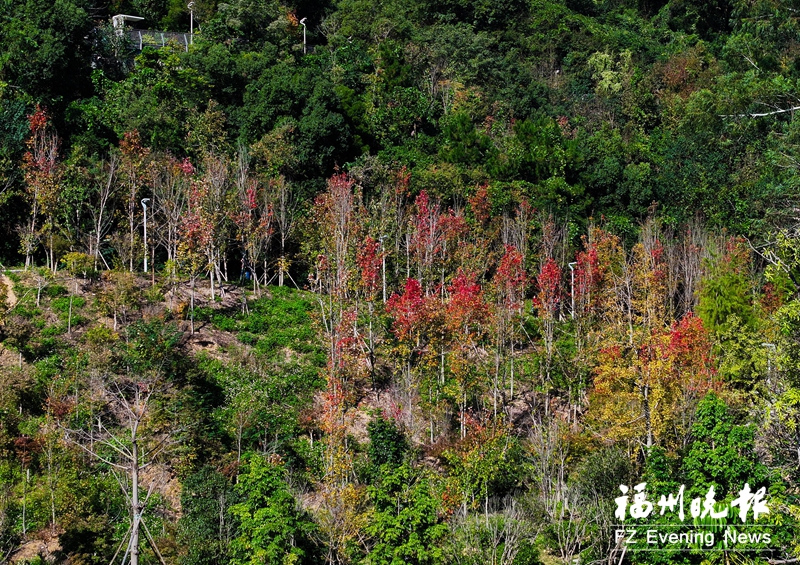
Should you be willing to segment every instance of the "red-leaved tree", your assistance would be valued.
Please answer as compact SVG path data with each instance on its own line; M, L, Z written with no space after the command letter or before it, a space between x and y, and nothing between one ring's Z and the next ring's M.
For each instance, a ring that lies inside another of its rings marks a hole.
M483 290L474 277L459 271L447 290L449 298L445 308L445 326L450 339L449 349L450 371L454 378L460 417L460 432L462 440L466 433L466 423L465 419L467 404L470 397L479 393L479 377L481 373L479 369L484 356L484 347L491 323L491 310L485 298Z
M497 416L497 402L500 386L501 376L505 377L507 365L510 384L510 394L513 399L514 392L515 370L514 360L516 337L516 329L523 313L524 303L524 294L528 279L524 266L524 260L522 255L514 245L506 245L504 254L498 264L492 283L492 289L495 297L494 304L495 334L495 360L493 390L493 412Z
M35 112L28 117L30 135L26 142L27 150L24 154L22 168L24 173L26 193L31 209L29 221L20 230L22 249L26 256L25 267L29 268L32 263L32 255L40 240L42 234L48 239L48 267L55 271L55 261L53 248L54 222L58 202L61 176L61 169L58 162L59 139L49 126L49 118L47 112L37 105ZM40 214L45 216L45 225L39 226Z

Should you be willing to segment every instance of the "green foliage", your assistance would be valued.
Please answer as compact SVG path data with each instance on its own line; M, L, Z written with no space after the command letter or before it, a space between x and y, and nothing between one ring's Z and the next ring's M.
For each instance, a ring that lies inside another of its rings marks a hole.
M69 465L58 473L60 505L59 512L64 521L64 533L60 535L61 555L69 555L78 561L90 565L100 565L110 560L123 533L113 519L113 516L123 515L125 511L123 495L112 475L97 468L91 469L87 468L81 469Z
M246 345L255 346L258 342L258 336L246 331L241 331L237 337L240 342Z
M214 309L209 306L207 307L196 307L194 313L194 317L196 321L211 321L212 317L214 314Z
M108 345L120 338L107 326L100 324L91 327L86 330L82 338L88 343L94 345Z
M254 449L268 440L275 449L284 454L291 450L291 440L298 432L299 412L307 407L313 394L323 386L317 369L295 362L270 364L263 367L246 369L234 366L227 366L214 362L206 362L202 367L224 396L225 404L219 407L215 415L220 425L232 438L238 452Z
M74 276L80 276L84 279L93 279L97 278L98 274L95 264L94 258L84 253L71 252L62 257L62 261L66 266L68 271Z
M22 175L16 165L21 161L24 149L24 139L29 129L25 116L26 112L26 104L21 100L7 97L3 95L4 87L0 77L0 187L6 187L0 190L0 242L0 258L13 260L17 258L17 251L19 247L19 237L14 228L22 219L24 210L17 191L11 189L17 187Z
M127 312L137 305L140 290L136 284L135 279L131 273L119 271L104 272L103 277L106 282L105 286L99 294L98 301L103 310L109 314L114 316L116 322L117 317L120 316L127 322Z
M187 133L187 125L190 109L199 105L203 100L207 100L208 82L194 69L183 67L180 53L167 50L145 50L137 59L135 70L123 81L116 83L107 83L103 118L105 122L120 138L127 132L137 129L146 145L155 149L169 149L181 154Z
M754 426L750 424L739 424L725 401L712 392L698 404L695 423L692 428L692 442L683 461L683 468L685 475L692 487L692 493L705 493L710 485L714 485L717 492L724 496L738 492L747 481L753 488L763 486L769 478L769 471L757 458L754 451Z
M153 304L157 304L165 300L164 292L157 286L152 286L144 290L143 296L148 303Z
M178 538L185 548L182 563L186 565L199 565L212 562L221 563L230 559L228 542L236 530L236 522L230 512L231 507L238 502L236 492L228 479L213 468L205 466L185 479L182 486L181 501L183 512L178 525Z
M443 555L439 545L447 531L446 525L440 522L438 515L439 504L434 494L430 480L411 469L406 463L398 466L384 465L376 485L369 488L369 496L375 506L367 530L376 541L365 562L380 565L394 565L400 563L412 565L431 565L442 562Z
M717 354L719 358L719 375L734 387L746 389L753 389L766 378L767 366L767 355L774 355L773 351L767 349L760 333L741 323L738 316L733 315L728 318L728 322L725 327L718 335L719 342Z
M367 426L367 431L369 436L370 442L368 449L368 455L373 464L379 467L385 464L396 465L400 465L409 446L405 436L393 420L389 420L379 416L372 419Z
M50 305L52 309L62 314L67 314L71 308L74 309L80 309L86 304L86 300L81 297L60 297L52 300Z
M58 284L51 284L44 287L43 294L48 297L53 298L62 297L68 294L68 290L66 286Z
M777 325L779 329L778 350L780 356L776 360L777 367L787 378L792 387L800 387L800 341L797 340L800 336L800 301L793 299L779 309L775 315Z
M634 471L630 459L624 451L618 446L610 446L597 448L586 455L574 473L573 480L586 500L608 501L619 492L619 484L629 484ZM648 486L651 480L656 482L666 480L669 475L668 463L664 458L664 450L659 447L653 447L647 460Z
M446 451L443 455L449 463L450 469L447 485L450 500L469 509L477 509L487 497L503 497L520 484L521 476L522 454L520 446L516 438L508 434L507 430L499 428L494 430L485 429L474 435L468 437L455 449Z
M62 107L67 100L85 93L89 90L90 55L88 42L84 38L89 35L92 25L87 3L80 0L59 0L55 2L47 2L40 0L27 0L22 2L7 2L0 5L3 24L0 28L0 76L2 85L10 84L23 89L34 99Z
M439 0L431 3L427 9L436 14L441 14L444 20L453 19L474 25L480 29L493 29L506 27L509 20L524 19L528 8L527 4L519 0L505 0L498 2L493 2L482 0Z
M304 294L284 287L274 287L268 290L270 295L252 302L250 314L225 315L207 310L207 316L230 331L237 331L240 342L254 347L257 361L253 366L245 367L209 361L204 362L201 367L224 397L226 403L215 411L215 419L231 439L238 453L254 449L268 441L286 457L289 465L303 464L301 454L296 461L293 438L298 434L300 413L308 407L314 393L325 386L320 370L325 361L310 314L312 306Z
M743 327L751 327L755 322L755 318L751 298L751 284L744 273L730 270L724 270L705 278L701 286L698 313L706 327L713 331L721 331L729 327L729 319L735 315Z
M533 546L537 528L529 513L529 509L523 509L523 505L508 496L499 505L494 501L485 504L483 513L457 518L451 522L446 548L447 562L468 565L484 565L488 563L505 563L519 565L541 565L538 549Z
M311 302L300 293L293 292L286 287L275 287L270 290L272 297L259 299L252 304L251 313L240 320L238 327L240 331L258 335L257 350L266 357L272 357L285 348L290 348L302 353L312 353L318 351L316 345L316 332L309 314L312 308Z
M291 123L297 137L294 142L297 160L306 166L296 172L304 177L325 175L336 161L343 162L353 155L350 150L351 136L332 84L324 76L319 67L310 65L296 66L284 62L262 71L244 91L244 108L242 112L243 136L249 140L259 139L264 133Z
M206 18L208 30L204 27L203 36L212 42L224 42L233 39L246 46L253 52L266 51L270 47L280 43L283 48L288 48L287 28L291 26L286 13L278 3L273 1L264 2L258 4L244 0L234 0L218 7L213 13L213 17Z
M441 151L442 158L448 162L466 165L476 165L485 161L491 144L490 139L477 131L469 115L462 113L454 113L447 117L442 128L445 144Z
M132 324L126 328L125 342L118 344L117 351L121 367L132 374L143 374L151 372L177 377L176 369L181 360L181 353L177 346L182 334L172 325L166 325L155 319L150 321L140 321Z
M315 554L310 540L315 526L305 515L297 510L297 504L293 494L289 490L284 480L285 472L281 463L271 463L260 456L252 455L241 475L239 475L235 491L242 501L231 506L229 513L238 520L238 533L230 542L231 561L232 565L254 565L258 564L279 565L290 563L314 563Z
M212 316L212 321L215 327L221 331L232 332L236 330L237 324L236 319L232 317L223 314L217 313Z

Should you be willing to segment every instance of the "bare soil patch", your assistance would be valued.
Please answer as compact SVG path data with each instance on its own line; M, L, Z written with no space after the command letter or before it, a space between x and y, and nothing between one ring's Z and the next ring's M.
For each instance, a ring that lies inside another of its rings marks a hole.
M10 278L3 274L0 274L0 279L5 287L6 291L6 303L9 309L13 308L16 304L18 300L13 288L13 282Z

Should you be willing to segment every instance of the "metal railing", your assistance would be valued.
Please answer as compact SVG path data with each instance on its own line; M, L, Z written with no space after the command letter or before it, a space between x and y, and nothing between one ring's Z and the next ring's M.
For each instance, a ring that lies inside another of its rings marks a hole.
M134 47L141 51L144 47L165 48L170 41L175 41L180 45L184 46L187 52L192 39L191 34L187 33L172 32L152 30L143 30L136 29L132 30L125 30Z

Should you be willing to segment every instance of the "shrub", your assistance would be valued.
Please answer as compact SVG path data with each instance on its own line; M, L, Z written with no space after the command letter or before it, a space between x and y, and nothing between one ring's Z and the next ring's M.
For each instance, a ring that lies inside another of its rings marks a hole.
M235 331L237 327L237 323L235 319L230 317L223 314L217 314L213 315L212 321L214 326L218 329L222 331L231 332Z
M96 279L99 273L95 267L95 261L93 257L84 253L74 252L70 252L63 257L61 261L65 266L68 272L76 277L80 276L85 279Z
M59 325L54 326L50 326L40 331L40 336L45 337L52 337L64 334L66 330L65 326Z
M47 285L43 290L43 292L47 297L54 298L67 295L68 294L68 290L65 286L57 284Z
M258 341L258 336L248 332L240 332L238 336L238 340L242 343L246 345L255 346Z
M70 297L61 297L53 300L51 304L52 309L63 314L68 314L70 307ZM72 307L73 313L84 306L87 301L81 297L72 297Z
M195 322L201 321L206 322L211 321L214 314L214 310L210 307L204 306L206 307L195 307L194 312L194 318Z
M378 417L371 420L367 427L370 443L368 450L368 454L372 462L377 466L389 463L396 466L401 463L404 455L408 449L408 443L405 436L393 420L386 419L382 417Z
M152 286L143 291L143 295L145 299L148 303L153 304L159 303L164 301L165 297L162 289L156 286Z
M84 341L89 344L98 345L106 345L112 343L120 338L118 335L105 325L99 324L87 329L83 337Z

